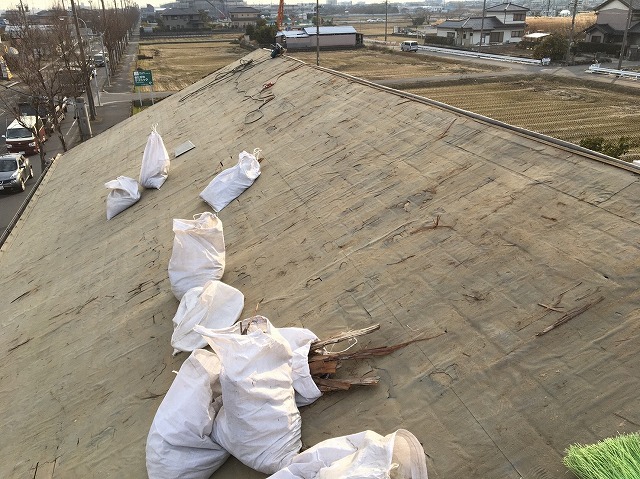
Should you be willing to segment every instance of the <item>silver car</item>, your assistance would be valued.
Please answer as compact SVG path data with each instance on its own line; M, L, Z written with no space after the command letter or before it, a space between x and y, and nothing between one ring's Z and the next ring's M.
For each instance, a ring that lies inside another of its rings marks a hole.
M11 190L24 191L25 187L26 181L34 176L32 167L30 164L29 159L22 154L7 154L0 156L0 190Z

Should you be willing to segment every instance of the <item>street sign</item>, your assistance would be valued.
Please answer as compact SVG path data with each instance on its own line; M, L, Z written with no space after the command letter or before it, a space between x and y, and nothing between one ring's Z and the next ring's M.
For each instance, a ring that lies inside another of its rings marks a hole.
M134 86L142 86L153 85L152 73L151 70L136 70L133 72Z

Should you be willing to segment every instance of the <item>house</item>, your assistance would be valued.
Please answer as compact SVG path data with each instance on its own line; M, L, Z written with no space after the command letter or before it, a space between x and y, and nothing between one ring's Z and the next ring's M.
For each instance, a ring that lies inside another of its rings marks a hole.
M480 44L480 36L483 36L482 45L492 44L517 43L521 41L526 25L526 14L530 9L510 3L503 3L485 9L484 17L470 17L458 20L447 20L436 26L437 36L451 38L454 45L471 47Z
M249 25L255 25L260 18L260 10L252 7L240 6L242 7L234 7L229 9L229 17L233 28L244 29Z
M305 447L329 438L371 429L383 435L403 427L416 435L426 451L430 477L500 479L569 477L561 460L567 447L637 430L639 419L640 254L640 178L637 167L458 109L285 56L274 59L261 48L72 149L54 162L0 251L0 347L1 478L146 478L145 442L156 411L188 354L172 355L171 339L178 302L172 292L167 270L174 240L172 221L212 210L198 196L218 172L237 165L239 152L262 148L261 175L250 188L217 214L224 225L226 260L223 282L240 290L245 298L242 319L261 313L277 327L304 326L323 339L345 331L381 325L350 351L428 338L384 357L353 361L341 377L380 377L379 385L328 394L300 410ZM137 178L151 126L156 124L171 158L170 174L161 189L145 189L137 203L107 222L104 183L120 175ZM232 457L214 474L215 479L263 478ZM189 139L197 146L177 158L173 153Z
M622 0L608 0L594 8L597 14L596 23L583 31L586 33L586 42L621 45L627 24L630 2ZM629 28L627 40L627 45L636 45L640 44L640 5L633 6L631 21Z
M184 9L172 8L163 11L160 14L166 28L170 30L198 30L206 27L208 18L206 13L197 11L192 9Z
M358 33L353 26L321 26L319 30L321 48L355 48L363 45L363 35ZM278 31L276 35L276 41L290 50L302 50L316 48L317 43L317 30L315 26L312 27L306 27L299 30Z

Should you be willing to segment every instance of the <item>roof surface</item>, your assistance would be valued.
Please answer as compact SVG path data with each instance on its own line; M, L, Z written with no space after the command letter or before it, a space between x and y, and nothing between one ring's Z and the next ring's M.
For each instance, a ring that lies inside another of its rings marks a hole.
M560 463L565 447L635 430L640 422L640 352L637 346L640 335L640 183L637 174L596 160L588 155L398 92L367 83L259 50L67 152L53 167L0 252L0 323L0 436L3 442L0 478L145 478L145 441L156 410L187 354L172 357L170 339L178 303L171 292L167 270L173 242L172 221L210 210L197 196L220 170L236 165L240 151L262 148L262 173L254 185L221 212L227 251L224 281L245 293L244 318L259 312L278 326L305 326L321 337L380 323L381 330L362 339L360 346L389 345L424 336L439 336L379 358L347 364L344 376L381 376L377 387L328 394L302 410L303 441L308 447L328 438L371 429L383 435L404 427L417 435L428 455L429 478L571 477ZM172 158L169 178L160 190L144 190L138 203L107 222L104 183L122 174L137 179L147 137L155 123ZM262 478L231 458L213 477L217 479ZM173 150L190 139L197 147L174 159ZM565 323L538 337L543 330L564 319ZM267 81L275 85L261 93Z
M508 2L509 3L503 3L489 7L484 11L491 12L505 12L503 11L514 12L529 11L529 8Z
M479 30L483 28L486 30L504 28L505 24L503 23L494 16L485 17L483 23L482 17L471 17L460 20L447 20L438 25L437 28L445 28L462 29ZM514 27L514 24L507 25L508 28Z
M321 35L346 34L353 34L357 33L356 29L351 26L327 26L325 27L321 26L319 30ZM305 27L304 30L307 34L312 35L317 35L317 29L314 25L313 27Z

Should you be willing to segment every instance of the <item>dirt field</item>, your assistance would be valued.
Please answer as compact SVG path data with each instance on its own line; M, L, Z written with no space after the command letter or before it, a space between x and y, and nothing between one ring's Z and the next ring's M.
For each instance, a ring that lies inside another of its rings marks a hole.
M228 64L246 55L247 51L227 38L222 41L191 41L183 43L175 43L164 40L140 43L139 55L145 55L147 59L138 60L137 67L153 71L154 91L178 91L186 87ZM150 91L150 87L146 90L144 88L140 91Z
M640 141L640 112L637 107L638 101L638 93L632 91L626 92L600 88L558 77L535 78L489 83L459 84L408 89L407 91L492 118L513 125L518 126L577 144L584 138L600 136L610 140L616 140L622 136L632 137Z
M402 53L398 51L391 52L387 49L371 49L367 48L354 51L320 52L320 65L329 68L370 80L400 79L489 72L496 71L496 67L485 67L457 61L431 57L407 52ZM291 55L305 62L316 64L316 52L293 52Z
M465 75L466 80L448 82L444 85L426 84L406 90L417 94L508 123L578 144L582 138L601 136L609 140L616 140L622 136L630 137L640 144L640 117L636 91L614 91L610 88L593 83L572 81L559 77L529 78L516 77L491 83L481 81L470 83L467 79L475 74L505 69L494 65L485 67L455 59L451 60L383 49L364 48L356 51L320 52L320 62L322 66L374 81L385 80ZM229 41L176 43L159 41L140 45L140 53L150 58L138 61L138 67L153 70L155 91L178 91L185 87L245 55L248 51ZM316 52L297 52L291 55L315 65ZM632 149L637 156L640 152L640 145Z

